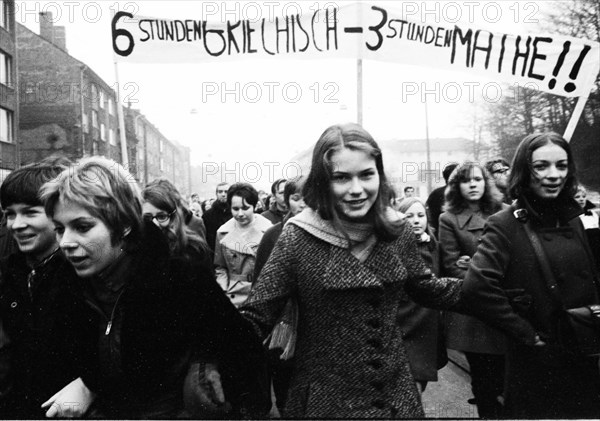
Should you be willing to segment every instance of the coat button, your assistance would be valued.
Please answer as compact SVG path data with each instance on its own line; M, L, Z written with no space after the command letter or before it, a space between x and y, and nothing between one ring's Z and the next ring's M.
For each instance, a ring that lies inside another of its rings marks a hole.
M375 380L375 381L370 382L371 386L377 390L378 391L379 391L383 390L384 386L384 384L383 382L379 380Z
M382 361L378 359L373 359L375 360L371 360L366 364L368 365L375 369L380 369L383 365Z
M377 308L378 307L381 305L381 299L378 297L373 297L369 299L368 298L367 303L373 307Z
M380 339L376 338L371 338L366 341L366 342L368 345L376 349L380 349L382 347L382 343Z
M372 318L374 319L369 319L367 323L370 326L375 329L377 329L381 327L381 323L379 319L378 319Z
M373 406L378 409L382 409L385 408L385 402L379 399L372 401L372 406Z

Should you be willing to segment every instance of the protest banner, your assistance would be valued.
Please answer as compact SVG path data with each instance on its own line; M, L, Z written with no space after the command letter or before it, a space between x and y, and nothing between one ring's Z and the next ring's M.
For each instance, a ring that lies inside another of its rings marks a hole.
M596 42L563 36L542 34L503 34L464 25L443 26L425 24L404 19L401 12L384 3L356 3L316 10L308 14L293 14L281 18L216 22L194 19L193 15L171 20L138 16L125 12L117 12L112 21L113 50L119 63L196 63L228 60L279 59L357 58L435 67L440 70L457 70L497 80L507 81L562 96L575 97L588 93L600 69L600 45Z

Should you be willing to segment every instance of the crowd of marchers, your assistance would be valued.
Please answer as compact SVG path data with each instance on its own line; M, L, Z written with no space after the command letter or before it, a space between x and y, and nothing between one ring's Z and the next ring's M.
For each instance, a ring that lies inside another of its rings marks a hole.
M103 157L87 157L74 164L63 158L50 158L12 171L0 186L3 223L0 232L0 413L3 418L266 418L275 413L285 418L424 418L421 395L447 361L447 348L463 353L468 363L474 404L481 418L600 418L600 218L577 179L576 165L568 142L555 132L537 133L523 138L510 162L499 157L485 163L465 162L447 165L442 173L447 184L431 192L426 202L416 197L411 186L398 198L385 175L381 149L371 135L358 124L329 126L315 144L309 174L295 179L274 181L271 200L248 183L218 184L214 200L185 199L169 179L157 179L140 189L123 167Z

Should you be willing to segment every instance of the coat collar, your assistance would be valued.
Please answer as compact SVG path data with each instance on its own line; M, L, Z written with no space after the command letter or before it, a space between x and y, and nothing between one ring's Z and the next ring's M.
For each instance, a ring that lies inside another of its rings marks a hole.
M523 194L513 205L513 209L521 214L523 218L530 219L537 225L544 225L545 220L550 216L555 215L560 221L562 226L573 220L583 213L583 209L577 204L574 199L549 201L547 202L538 201L534 206L532 202L536 199ZM543 213L544 210L548 210L547 214ZM542 213L538 213L541 209ZM525 212L522 211L524 208Z
M396 241L390 242L378 241L370 255L363 264L346 249L329 244L330 253L323 277L324 288L330 290L341 290L363 288L383 288L385 284L392 284L404 281L409 274L399 256Z
M476 213L469 209L463 209L460 213L456 215L457 220L459 229L463 230L466 229L470 231L473 230L483 230L486 220L480 214Z
M225 247L236 251L237 252L250 255L255 256L259 244L265 232L273 226L269 220L256 213L251 226L243 229L236 229L237 223L233 217L217 230L218 237L217 241Z

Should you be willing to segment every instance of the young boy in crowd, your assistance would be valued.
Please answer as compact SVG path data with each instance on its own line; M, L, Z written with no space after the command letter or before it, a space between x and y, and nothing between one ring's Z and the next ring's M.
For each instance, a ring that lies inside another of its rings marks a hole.
M9 174L0 187L0 203L4 211L9 234L13 236L18 247L17 251L0 260L0 343L0 413L3 418L44 418L48 411L40 407L57 392L77 378L86 352L83 348L86 320L83 303L72 292L79 287L72 267L61 254L56 239L53 222L48 218L38 197L38 191L43 184L56 178L65 167L66 162L54 159L22 167ZM73 413L77 415L78 409L73 407Z

